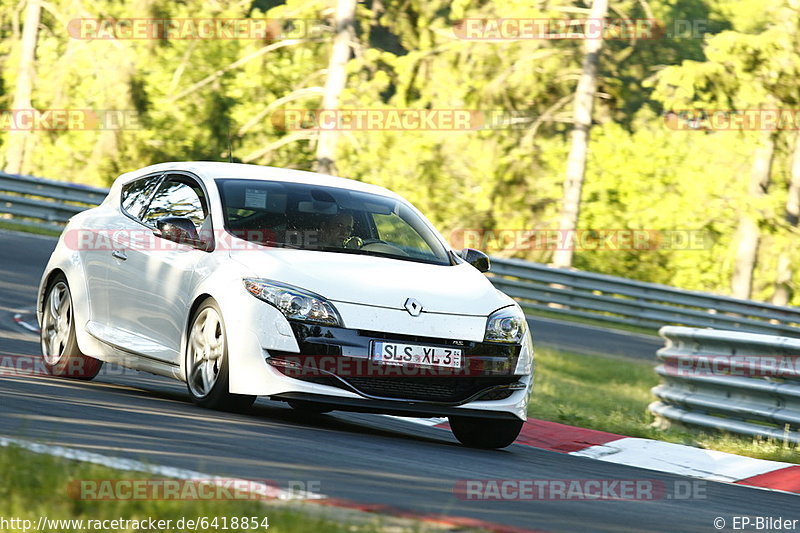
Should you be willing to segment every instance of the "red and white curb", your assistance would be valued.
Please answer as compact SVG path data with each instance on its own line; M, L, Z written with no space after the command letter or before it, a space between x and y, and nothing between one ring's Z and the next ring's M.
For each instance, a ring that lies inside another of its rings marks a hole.
M649 439L628 437L606 432L570 426L553 422L529 419L515 443L543 449L607 462L713 481L718 481L792 493L800 493L800 465L752 458L724 452L709 450ZM433 426L439 428L448 428L445 421ZM425 425L430 425L430 419L424 419Z

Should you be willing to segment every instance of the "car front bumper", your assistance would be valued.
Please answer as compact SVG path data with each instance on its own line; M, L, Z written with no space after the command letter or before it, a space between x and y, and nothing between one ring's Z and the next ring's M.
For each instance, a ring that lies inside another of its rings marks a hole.
M515 374L519 357L528 357L529 344L510 345L394 334L290 322L299 347L299 353L269 350L266 362L285 379L292 379L296 389L283 394L273 395L273 399L314 401L334 409L416 416L447 416L452 415L494 417L514 416L524 418L531 385L531 376ZM462 353L462 366L456 369L414 365L386 365L371 360L372 344L377 341L392 342L461 349Z

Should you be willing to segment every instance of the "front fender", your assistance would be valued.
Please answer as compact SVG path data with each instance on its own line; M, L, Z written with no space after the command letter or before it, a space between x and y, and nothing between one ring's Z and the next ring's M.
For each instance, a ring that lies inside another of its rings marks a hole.
M229 389L231 393L263 395L274 394L283 391L269 386L275 381L270 378L276 373L265 361L266 351L271 349L290 352L299 352L299 347L289 324L281 312L247 292L242 281L246 274L239 265L219 262L210 270L209 274L197 287L193 300L194 304L186 318L186 326L181 348L180 380L186 380L186 353L190 323L194 309L206 298L211 297L219 304L227 335L229 372Z

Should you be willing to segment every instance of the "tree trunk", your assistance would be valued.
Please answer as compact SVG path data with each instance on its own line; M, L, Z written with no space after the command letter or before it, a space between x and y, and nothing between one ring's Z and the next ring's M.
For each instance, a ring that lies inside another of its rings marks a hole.
M32 88L35 69L35 53L37 42L41 8L40 0L28 0L21 42L21 51L18 68L18 73L12 106L12 110L26 110L32 108ZM23 172L26 156L26 147L29 143L32 132L28 130L14 129L9 131L5 151L5 172L16 174Z
M322 109L338 109L340 95L346 84L346 66L351 54L351 46L355 39L354 23L355 19L356 0L338 0L335 17L335 35L324 88ZM335 149L340 132L335 129L330 130L321 130L318 137L315 171L332 175L335 171Z
M597 86L597 74L599 58L603 43L602 36L595 38L588 38L585 42L585 53L582 65L582 72L574 97L574 125L571 135L571 146L568 158L564 186L564 194L559 227L560 231L569 233L577 227L580 211L580 204L587 157L589 136L594 98ZM555 267L570 267L572 263L574 243L572 239L564 239L565 246L555 251L552 262ZM604 19L607 11L608 0L594 0L588 19L596 21Z
M768 190L775 143L773 132L769 131L763 131L760 144L755 150L748 189L748 197L756 204L756 208L744 209L740 217L738 233L739 239L736 254L731 286L732 294L735 298L750 299L752 292L752 281L757 259L760 238L757 213L758 205Z
M800 219L800 133L795 137L789 189L785 209L785 218L788 224L797 229ZM772 299L772 303L785 306L789 304L793 295L792 284L793 271L789 253L785 250L780 253L778 261L775 292Z

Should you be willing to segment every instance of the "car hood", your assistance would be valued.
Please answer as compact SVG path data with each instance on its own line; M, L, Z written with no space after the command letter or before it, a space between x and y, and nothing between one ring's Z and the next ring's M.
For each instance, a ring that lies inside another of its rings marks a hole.
M422 306L424 312L479 316L486 316L498 308L513 304L513 300L498 291L482 273L466 263L452 266L445 266L371 256L342 253L271 248L273 249L230 251L231 258L243 265L250 275L286 283L311 291L334 301L404 310L406 299L415 298Z

